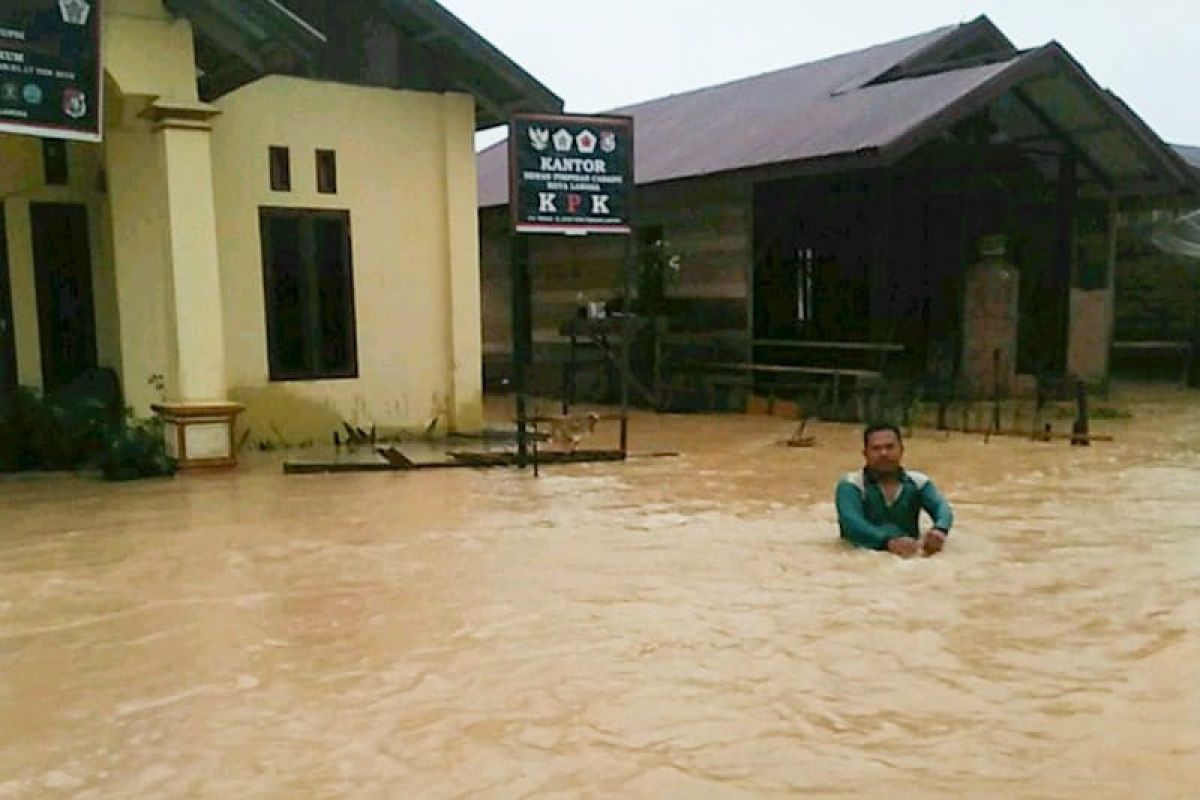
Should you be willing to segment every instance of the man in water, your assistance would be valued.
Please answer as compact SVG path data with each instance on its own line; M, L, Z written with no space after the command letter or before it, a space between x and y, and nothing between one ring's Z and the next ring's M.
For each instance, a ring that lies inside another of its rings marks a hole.
M895 425L873 424L866 428L863 436L865 467L844 476L838 483L835 498L841 536L858 547L889 551L897 556L908 557L919 554L934 555L942 550L953 523L953 514L949 505L929 477L920 472L904 470L901 465L904 449L901 432ZM933 519L933 528L922 537L919 532L919 514L922 509Z

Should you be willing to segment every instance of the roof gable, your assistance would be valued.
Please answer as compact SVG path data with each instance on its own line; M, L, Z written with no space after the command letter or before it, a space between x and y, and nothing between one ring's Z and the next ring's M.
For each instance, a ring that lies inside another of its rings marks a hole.
M902 60L864 85L877 84L955 69L992 63L1009 59L1017 54L1017 47L985 16L981 16L972 21L954 28L950 34L941 38L914 54Z

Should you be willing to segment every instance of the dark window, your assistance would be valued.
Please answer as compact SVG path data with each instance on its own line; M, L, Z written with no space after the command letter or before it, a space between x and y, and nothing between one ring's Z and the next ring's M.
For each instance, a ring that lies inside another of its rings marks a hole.
M66 142L61 140L53 139L42 139L42 150L45 184L50 185L67 185L69 181L69 169Z
M336 152L331 150L316 150L316 167L317 187L318 193L333 194L337 193L337 169Z
M291 184L290 153L287 147L271 146L269 150L270 187L274 191L291 191Z
M274 381L349 378L357 377L356 328L351 252L349 212L264 208L260 212L270 379Z

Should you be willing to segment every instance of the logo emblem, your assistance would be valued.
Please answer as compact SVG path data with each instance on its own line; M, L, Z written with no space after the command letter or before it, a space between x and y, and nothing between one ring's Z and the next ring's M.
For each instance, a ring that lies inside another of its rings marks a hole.
M600 135L600 149L605 153L613 153L617 147L617 140L616 133L612 131L603 131Z
M81 118L87 114L87 101L86 94L81 90L74 88L66 88L63 93L62 109L65 114L73 119L77 119Z
M553 134L553 143L556 151L561 152L571 152L574 139L568 130L560 129Z
M576 138L576 143L580 153L585 154L590 154L594 153L598 141L596 135L589 130L585 129L578 134Z
M25 102L30 105L41 105L44 93L42 89L38 84L30 83L23 86L22 95Z
M7 102L15 102L20 96L18 88L15 83L7 82L0 86L0 100Z
M86 24L91 10L91 4L86 0L58 0L59 7L64 23L81 26Z
M529 138L531 146L539 152L544 151L549 147L550 134L548 129L531 127L528 131Z

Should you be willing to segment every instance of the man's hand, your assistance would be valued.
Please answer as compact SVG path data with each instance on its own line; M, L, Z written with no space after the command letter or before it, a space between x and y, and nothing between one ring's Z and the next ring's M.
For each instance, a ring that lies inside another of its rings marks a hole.
M916 538L908 537L898 537L889 540L886 546L887 550L895 555L903 557L910 557L916 555L919 549L919 542Z
M933 529L925 534L922 543L924 554L927 556L931 556L941 552L944 547L947 536L945 532L937 529Z

